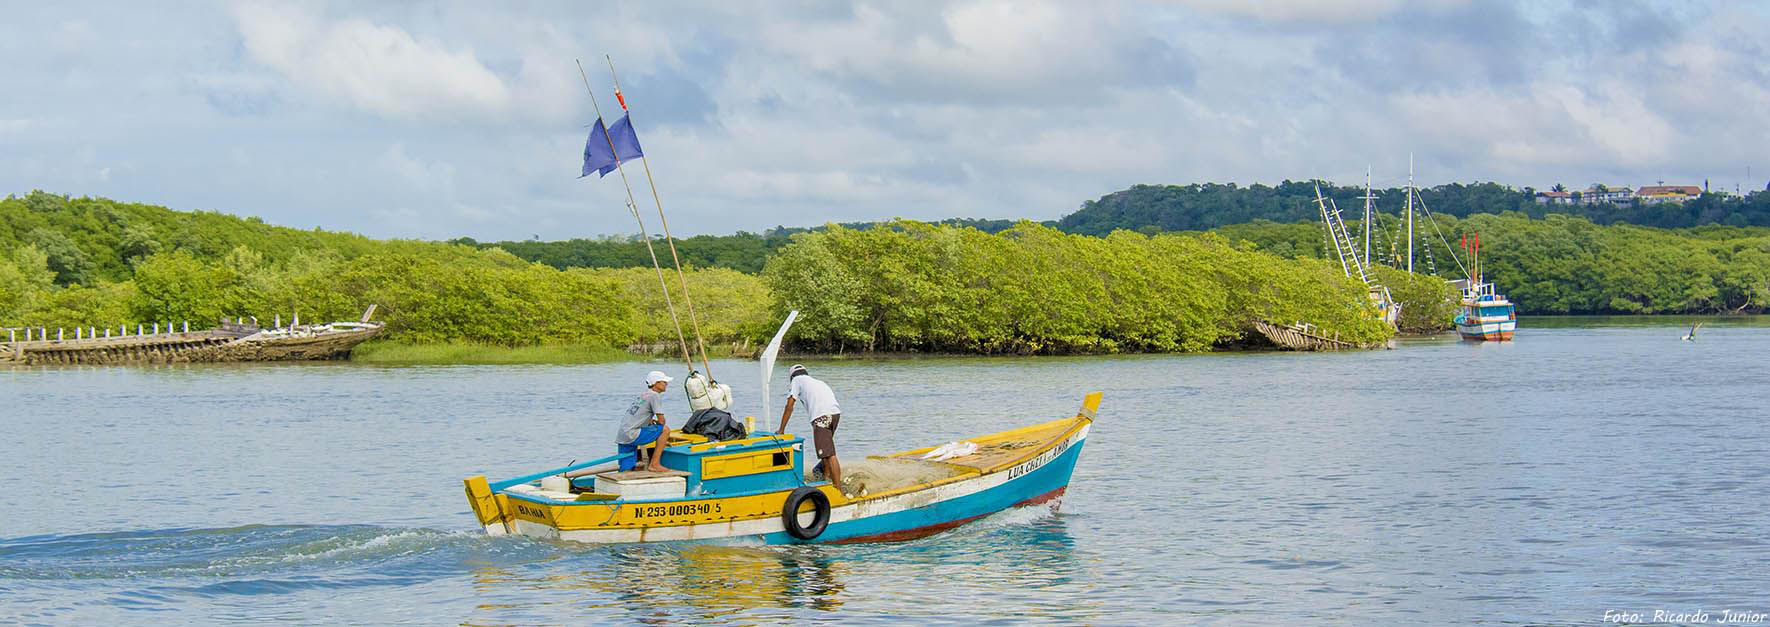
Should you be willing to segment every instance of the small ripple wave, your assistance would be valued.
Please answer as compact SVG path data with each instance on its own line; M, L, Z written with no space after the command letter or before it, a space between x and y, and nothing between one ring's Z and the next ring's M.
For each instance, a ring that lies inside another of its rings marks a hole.
M204 578L253 579L286 575L357 572L372 568L377 572L423 572L426 565L455 565L470 555L503 550L522 550L519 545L492 542L481 534L420 528L393 528L365 525L252 525L226 528L185 528L64 535L43 535L0 539L0 580L47 581L200 577Z

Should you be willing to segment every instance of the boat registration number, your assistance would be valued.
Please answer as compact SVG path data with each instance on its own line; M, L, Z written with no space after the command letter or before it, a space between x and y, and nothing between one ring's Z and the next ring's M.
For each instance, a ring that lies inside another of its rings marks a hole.
M634 508L634 518L647 518L670 517L717 514L723 509L719 503L690 503L688 504L640 506Z

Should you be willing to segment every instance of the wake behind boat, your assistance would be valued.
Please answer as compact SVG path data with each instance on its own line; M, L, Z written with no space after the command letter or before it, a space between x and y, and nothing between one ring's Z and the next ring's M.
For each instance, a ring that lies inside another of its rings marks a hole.
M1060 504L1102 396L1092 392L1075 416L967 440L958 446L921 448L844 464L850 497L826 481L807 481L803 464L804 439L796 435L758 433L744 439L720 442L689 434L674 435L661 457L665 472L627 471L566 480L565 474L615 461L610 457L493 483L481 476L465 479L466 494L479 523L491 535L513 534L595 543L729 540L769 544L840 543L904 540L931 535L1018 505Z

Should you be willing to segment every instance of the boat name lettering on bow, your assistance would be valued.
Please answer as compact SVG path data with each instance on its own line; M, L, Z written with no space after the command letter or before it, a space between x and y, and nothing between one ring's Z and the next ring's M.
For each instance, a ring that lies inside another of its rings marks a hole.
M642 518L669 517L691 515L703 515L720 513L722 509L721 503L692 503L691 504L640 506L634 508L634 518Z
M1031 460L1009 469L1007 479L1012 480L1034 471L1058 456L1072 444L1075 439L1073 436L1059 445L1047 450Z

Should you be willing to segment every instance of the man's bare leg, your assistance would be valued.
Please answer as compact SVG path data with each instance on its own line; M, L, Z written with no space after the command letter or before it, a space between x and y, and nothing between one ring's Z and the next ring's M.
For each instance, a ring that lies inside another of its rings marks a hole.
M839 464L836 457L832 456L823 460L825 468L825 472L832 484L840 490L841 488L840 476L841 476Z
M661 465L661 455L666 445L670 435L670 431L667 426L662 426L662 430L652 448L650 458L646 470L653 472L661 472L667 469Z

